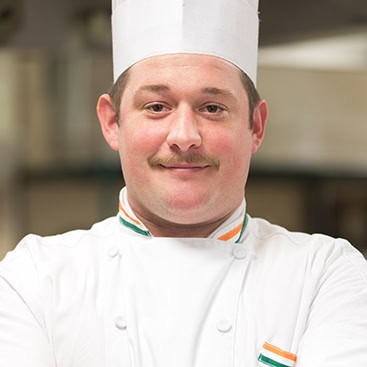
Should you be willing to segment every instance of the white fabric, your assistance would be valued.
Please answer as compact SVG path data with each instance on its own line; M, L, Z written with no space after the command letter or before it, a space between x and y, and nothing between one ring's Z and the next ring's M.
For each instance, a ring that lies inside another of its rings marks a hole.
M248 367L263 366L257 359L265 341L298 356L297 367L326 367L367 366L367 272L366 263L361 254L346 241L323 236L292 233L259 219L250 219L241 244L233 244L212 239L186 239L143 237L134 236L118 222L118 216L97 224L89 231L76 231L53 237L27 236L19 245L0 265L0 366L13 367L224 367Z
M226 59L240 68L256 83L258 36L259 21L258 16L258 0L122 0L113 1L112 22L114 78L115 82L122 72L137 62L149 57L167 54L186 53L211 55Z

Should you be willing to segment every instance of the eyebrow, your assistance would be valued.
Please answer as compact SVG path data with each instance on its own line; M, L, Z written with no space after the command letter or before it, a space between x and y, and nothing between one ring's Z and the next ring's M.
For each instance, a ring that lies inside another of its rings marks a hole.
M202 90L200 91L205 94L216 95L220 95L229 97L233 97L234 96L232 92L226 89L222 89L214 87L208 87L200 89Z
M150 92L163 93L171 90L170 87L164 84L154 84L150 85L144 85L139 88L134 94L134 97L137 97L144 92ZM205 87L201 89L202 94L215 95L220 95L228 97L234 97L233 93L231 91L227 89L223 89L215 87Z
M139 88L134 94L135 97L146 91L160 93L168 91L171 89L166 85L162 84L154 84L152 85L144 85Z

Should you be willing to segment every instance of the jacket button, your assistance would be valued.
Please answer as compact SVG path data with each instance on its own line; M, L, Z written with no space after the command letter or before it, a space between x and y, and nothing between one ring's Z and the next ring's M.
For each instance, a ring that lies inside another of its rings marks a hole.
M222 333L226 333L229 332L232 328L232 326L230 322L226 320L222 320L218 322L216 326L218 331Z
M125 318L121 316L117 316L115 319L115 325L118 329L122 330L126 329L127 325Z
M247 252L244 246L237 245L233 248L232 253L232 254L235 258L240 260L245 258L247 254Z
M108 252L108 256L111 258L113 258L119 255L119 251L118 247L114 246L115 247L111 247Z

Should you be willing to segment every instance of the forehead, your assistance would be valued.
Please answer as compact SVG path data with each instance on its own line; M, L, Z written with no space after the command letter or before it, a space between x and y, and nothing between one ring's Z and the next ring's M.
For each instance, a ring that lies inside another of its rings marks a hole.
M165 55L157 56L145 59L133 65L129 70L129 76L127 85L127 89L135 89L140 87L145 84L163 84L182 88L187 87L201 87L199 88L213 87L230 89L234 90L242 86L240 71L238 67L227 61L218 57L206 55L188 54L174 54L172 55Z

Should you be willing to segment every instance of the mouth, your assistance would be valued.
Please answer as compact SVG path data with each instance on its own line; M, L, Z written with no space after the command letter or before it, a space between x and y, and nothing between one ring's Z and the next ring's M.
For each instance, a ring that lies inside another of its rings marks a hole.
M193 163L176 163L174 164L161 164L161 168L162 167L166 169L179 170L196 170L208 168L211 166L209 164Z

